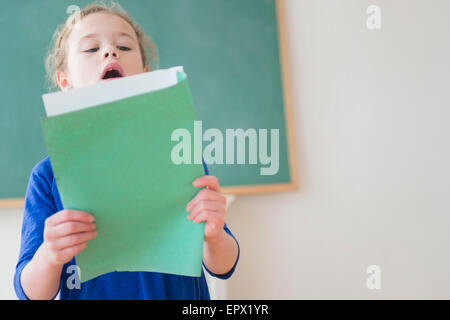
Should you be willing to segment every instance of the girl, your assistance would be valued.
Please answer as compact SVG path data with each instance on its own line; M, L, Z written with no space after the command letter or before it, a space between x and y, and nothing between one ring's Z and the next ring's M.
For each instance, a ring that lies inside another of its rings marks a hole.
M74 256L80 253L97 234L94 217L86 212L63 208L55 182L50 161L48 156L33 168L26 193L20 255L14 278L15 291L20 299L53 299L60 291L60 299L210 299L204 273L199 278L151 272L112 272L80 284L74 281L75 263ZM152 41L123 9L116 2L111 5L91 4L69 18L66 24L60 26L55 33L53 53L47 58L47 71L55 86L63 90L82 87L113 79L150 71L150 66L157 59ZM226 280L234 272L239 256L239 245L225 223L226 209L226 199L221 193L217 177L209 176L205 165L206 175L193 180L193 187L204 188L186 205L187 217L195 223L205 222L203 265L210 274Z

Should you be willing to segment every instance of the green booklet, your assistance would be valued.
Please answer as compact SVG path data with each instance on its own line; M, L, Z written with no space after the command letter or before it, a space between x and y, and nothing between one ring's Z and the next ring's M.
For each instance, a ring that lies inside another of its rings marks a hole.
M192 180L205 174L203 164L175 165L171 159L173 143L170 136L174 130L181 128L188 130L193 137L193 125L196 117L187 77L177 67L127 77L72 90L42 95L48 116L40 119L57 186L64 208L86 211L94 215L98 233L97 237L89 242L87 248L75 257L82 282L113 271L149 271L197 277L201 276L204 230L204 223L197 224L187 219L186 205L200 190L192 186Z

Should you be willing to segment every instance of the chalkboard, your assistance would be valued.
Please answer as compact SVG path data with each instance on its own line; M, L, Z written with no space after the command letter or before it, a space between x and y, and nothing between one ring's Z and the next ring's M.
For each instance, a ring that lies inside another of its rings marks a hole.
M202 121L203 132L210 128L216 128L225 134L226 129L267 129L269 140L271 129L279 129L279 167L276 174L261 175L261 164L250 164L247 154L245 164L227 164L224 157L224 164L208 164L210 174L217 176L225 193L240 194L289 190L297 187L290 109L288 73L284 35L283 2L272 0L168 0L138 1L118 1L154 41L159 50L160 68L182 65L188 76L198 118ZM22 205L30 173L35 164L47 156L39 118L45 115L41 95L47 92L44 61L56 26L65 22L69 5L76 5L82 8L92 1L54 0L26 1L17 0L5 2L0 13L0 33L3 43L0 53L1 73L0 82L1 94L0 139L0 206Z

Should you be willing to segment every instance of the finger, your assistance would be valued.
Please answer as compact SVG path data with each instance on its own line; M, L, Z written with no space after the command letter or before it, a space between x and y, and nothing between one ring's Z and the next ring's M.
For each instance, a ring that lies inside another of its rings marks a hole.
M80 244L81 243L91 240L97 236L97 231L95 230L93 231L83 232L69 235L67 236L56 239L52 244L53 248L59 250L63 249Z
M205 175L194 180L193 182L193 186L198 188L201 187L205 186L212 190L219 192L220 192L220 186L217 177L209 175Z
M86 212L77 210L67 209L58 212L47 219L46 222L47 225L57 225L64 222L71 221L89 222L93 222L95 218L94 217L94 216Z
M221 194L221 193L207 189L201 189L197 194L187 205L186 207L186 211L190 211L198 202L203 200L212 201L217 201L222 203L226 206L226 197Z
M219 223L219 221L222 220L219 213L211 211L201 211L193 220L193 222L198 223L205 221L206 222L210 222L214 225L216 220L218 225Z
M88 243L87 241L82 243L69 247L63 249L57 253L57 259L60 260L66 260L66 261L71 259L75 256L81 252L87 247Z
M52 227L46 234L46 239L50 240L55 239L66 236L72 234L88 231L93 231L96 227L95 223L90 223L71 221L67 221L69 222L64 222Z
M203 211L224 212L225 210L225 205L222 203L215 201L200 201L194 206L187 217L192 220L193 219L200 213Z

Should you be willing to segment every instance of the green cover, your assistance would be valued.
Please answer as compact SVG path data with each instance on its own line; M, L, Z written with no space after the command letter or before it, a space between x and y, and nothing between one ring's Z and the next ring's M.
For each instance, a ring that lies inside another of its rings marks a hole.
M205 174L202 164L176 165L171 161L171 149L177 142L171 142L171 133L178 128L187 129L193 137L193 124L196 118L188 81L185 79L172 87L81 110L52 117L41 118L43 131L55 178L64 208L85 211L95 215L98 236L89 242L87 248L75 257L80 270L80 278L82 282L112 271L149 271L199 277L201 275L204 231L204 223L197 224L187 219L186 205L200 189L192 187L192 180Z

